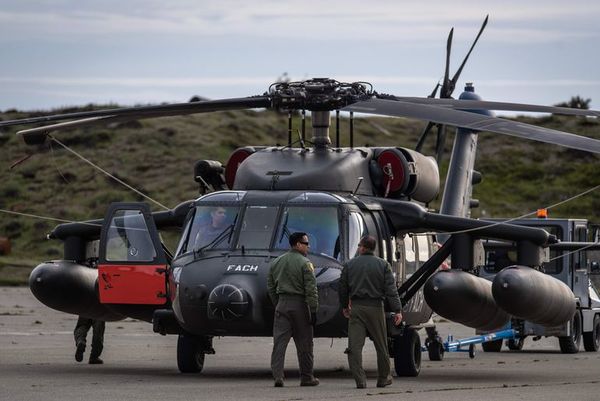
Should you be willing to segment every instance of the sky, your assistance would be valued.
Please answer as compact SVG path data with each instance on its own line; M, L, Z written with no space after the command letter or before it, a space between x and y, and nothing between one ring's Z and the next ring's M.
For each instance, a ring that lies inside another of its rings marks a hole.
M316 77L330 77L344 82L369 81L378 92L406 96L426 96L443 76L448 30L455 27L450 72L454 73L475 37L484 18L489 13L489 23L462 74L453 97L457 98L466 82L474 82L476 92L486 100L552 105L577 95L592 99L591 108L600 109L600 2L588 0L417 1L297 0L210 1L206 0L60 0L46 1L0 0L0 109L43 110L67 106L114 103L125 105L188 101L194 95L213 99L261 94L285 72L293 81Z

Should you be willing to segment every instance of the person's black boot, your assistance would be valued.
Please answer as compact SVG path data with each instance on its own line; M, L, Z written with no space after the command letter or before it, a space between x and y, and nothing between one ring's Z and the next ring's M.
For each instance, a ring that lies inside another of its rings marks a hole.
M78 343L76 347L75 359L77 362L81 362L83 359L84 352L86 347L85 343Z

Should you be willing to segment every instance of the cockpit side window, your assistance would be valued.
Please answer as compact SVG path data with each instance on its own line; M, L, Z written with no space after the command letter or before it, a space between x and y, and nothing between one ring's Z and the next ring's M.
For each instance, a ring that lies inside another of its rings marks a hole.
M349 216L349 231L348 235L349 239L349 258L351 258L358 255L358 244L363 236L368 234L368 230L366 224L362 215L356 212L351 212Z
M194 210L190 210L187 215L184 228L182 232L182 235L175 251L175 255L178 256L187 252L187 245L189 240L189 236L191 228L193 222Z
M329 256L338 259L340 256L340 246L339 225L338 210L337 206L310 207L298 206L287 206L284 210L283 215L277 235L275 245L276 249L289 249L289 235L294 232L307 232L310 245L310 252Z
M107 243L106 248L106 261L117 262L151 262L157 257L156 252L142 213L138 210L118 210L114 214L109 226L106 239Z

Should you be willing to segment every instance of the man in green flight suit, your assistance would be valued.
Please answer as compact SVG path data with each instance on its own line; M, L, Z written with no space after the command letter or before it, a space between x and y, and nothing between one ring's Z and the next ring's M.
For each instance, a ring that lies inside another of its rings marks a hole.
M366 388L366 375L362 366L362 350L368 333L371 337L374 343L377 355L378 374L377 387L383 387L392 384L391 369L387 341L387 332L384 308L384 302L386 298L394 313L394 324L399 325L402 320L402 307L389 263L373 255L376 245L376 239L371 236L364 236L360 241L358 247L359 255L346 263L341 275L339 296L344 315L349 318L348 335L348 356L349 366L356 383L357 388Z
M314 267L307 257L309 247L308 236L303 232L295 232L289 236L290 250L277 258L271 263L267 284L269 295L275 307L275 312L273 330L273 349L271 357L271 365L275 387L284 387L284 363L287 346L292 336L297 349L301 381L300 386L315 386L319 384L319 380L313 375L313 327L316 322L316 313L318 306L318 297Z

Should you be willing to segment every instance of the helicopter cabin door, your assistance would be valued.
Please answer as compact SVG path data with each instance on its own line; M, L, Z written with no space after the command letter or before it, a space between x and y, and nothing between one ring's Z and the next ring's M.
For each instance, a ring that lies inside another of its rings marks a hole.
M106 304L142 304L161 305L167 303L167 264L155 224L148 205L144 203L112 203L109 208L102 225L99 249L98 282L100 302Z

